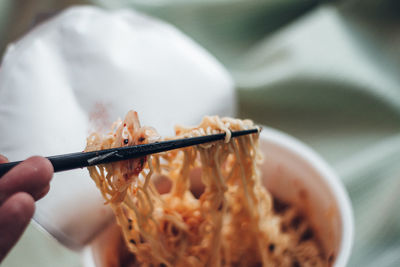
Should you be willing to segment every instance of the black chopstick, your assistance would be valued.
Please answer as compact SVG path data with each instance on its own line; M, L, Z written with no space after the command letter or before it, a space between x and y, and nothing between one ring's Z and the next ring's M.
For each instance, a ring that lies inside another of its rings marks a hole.
M133 146L115 148L90 152L80 152L60 155L47 157L52 164L55 172L58 172L95 165L136 158L152 154L176 149L211 142L225 139L225 133L220 134L217 134L179 139L165 141ZM17 161L1 164L0 165L0 178L12 168L23 161ZM232 137L236 137L259 132L259 128L252 129L232 132L231 131Z

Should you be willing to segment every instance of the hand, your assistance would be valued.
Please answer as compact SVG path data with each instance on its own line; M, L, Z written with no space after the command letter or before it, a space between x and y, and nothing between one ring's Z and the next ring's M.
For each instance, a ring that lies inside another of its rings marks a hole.
M49 190L49 183L53 175L53 168L49 160L42 157L35 156L26 160L12 169L0 178L0 263L18 240L28 225L33 215L35 207L35 201L46 195ZM0 155L0 164L7 162L6 158Z
M201 170L200 168L196 168L190 172L190 190L194 196L198 199L204 191L205 187L201 179ZM172 183L167 177L160 175L155 175L152 177L158 192L161 194L165 194L169 192L172 188Z

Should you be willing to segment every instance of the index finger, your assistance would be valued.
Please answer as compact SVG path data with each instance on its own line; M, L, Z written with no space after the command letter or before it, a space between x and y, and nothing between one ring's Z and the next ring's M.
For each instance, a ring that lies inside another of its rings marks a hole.
M53 167L49 160L45 158L36 156L35 157L31 157L14 167L8 172L0 179L0 205L6 199L12 195L18 192L26 192L32 195L35 200L37 200L43 196L47 192L49 188L49 183L52 177L53 173Z

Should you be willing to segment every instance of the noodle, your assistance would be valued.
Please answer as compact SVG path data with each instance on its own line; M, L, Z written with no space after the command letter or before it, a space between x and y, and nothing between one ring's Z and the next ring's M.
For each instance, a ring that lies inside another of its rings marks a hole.
M175 130L176 136L170 139L205 135L226 132L225 140L157 154L137 159L88 167L90 174L106 201L113 209L127 247L135 256L137 261L143 266L324 266L329 265L310 229L308 223L291 207L280 213L274 211L274 200L262 185L260 173L256 165L262 161L258 145L258 135L250 135L231 139L231 131L255 128L252 121L216 117L204 117L199 126L193 127L176 126ZM154 129L147 127L141 127L136 112L130 111L124 120L116 122L108 135L93 134L88 137L86 151L149 143L159 138ZM197 199L190 191L190 177L194 171L200 169L204 192ZM172 182L171 192L162 195L157 192L154 180L163 176Z

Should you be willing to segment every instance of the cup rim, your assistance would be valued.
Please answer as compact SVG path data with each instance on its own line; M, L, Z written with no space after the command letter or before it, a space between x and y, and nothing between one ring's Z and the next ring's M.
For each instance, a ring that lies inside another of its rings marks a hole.
M262 126L262 130L260 134L260 140L262 139L277 145L297 155L311 165L321 178L328 186L331 190L336 201L341 215L342 230L339 251L334 264L335 267L345 267L349 259L353 243L354 233L354 220L351 202L346 190L340 179L335 172L323 158L309 146L294 137L276 129L266 126ZM82 251L82 259L85 267L94 267L92 249L89 243Z

